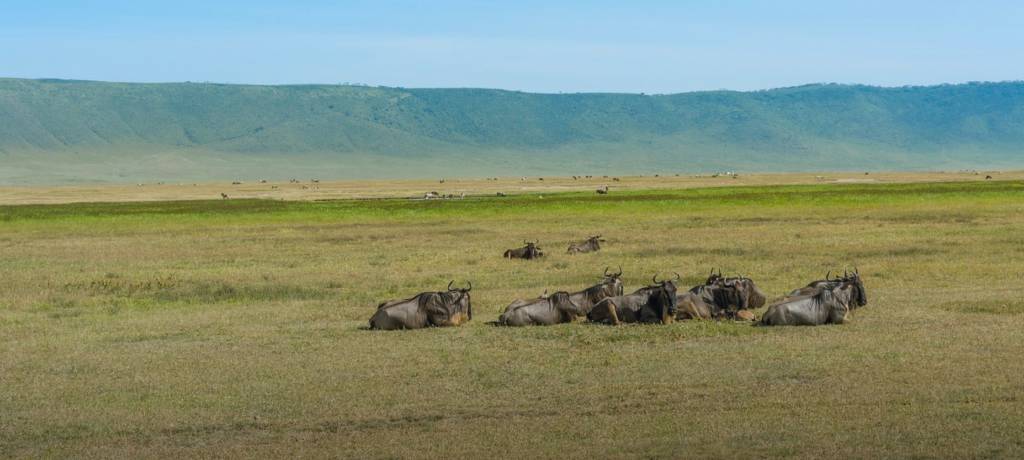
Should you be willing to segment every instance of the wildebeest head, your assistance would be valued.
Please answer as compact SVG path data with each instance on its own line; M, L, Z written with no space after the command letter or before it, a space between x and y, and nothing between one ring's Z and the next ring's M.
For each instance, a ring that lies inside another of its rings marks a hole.
M853 290L851 297L851 308L855 306L859 307L867 305L868 302L864 285L857 269L855 268L853 273L846 276L844 280L851 283Z
M454 283L454 279L448 284L446 296L452 306L452 315L460 313L465 314L467 320L472 320L472 311L471 300L469 292L472 290L472 286L471 282L467 281L467 287L463 288L453 287Z
M619 296L623 295L624 286L621 277L623 272L620 265L618 268L618 272L614 273L609 273L608 269L611 267L606 267L604 271L604 278L602 282L605 291L605 297Z
M659 310L658 312L661 317L668 321L675 317L678 305L677 296L677 289L675 282L681 279L679 274L675 272L675 278L668 280L658 281L656 273L652 278L653 285L649 287L656 290L653 294L652 292L651 302L652 306Z

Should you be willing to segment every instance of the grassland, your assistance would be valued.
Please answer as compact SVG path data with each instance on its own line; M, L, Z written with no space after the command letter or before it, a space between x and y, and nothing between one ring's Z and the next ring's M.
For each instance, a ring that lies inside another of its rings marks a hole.
M1007 180L933 183L818 184L672 189L627 189L602 197L589 192L536 193L445 201L377 200L300 201L252 200L95 203L0 206L0 454L16 457L113 456L152 457L266 456L397 457L1021 457L1024 453L1024 298L1024 234L1024 182ZM712 266L753 277L773 297L836 268L859 266L871 301L848 325L813 328L757 328L738 323L692 322L661 326L603 327L579 323L545 328L509 329L486 326L510 300L550 289L586 287L608 266L622 265L628 290L640 286L655 272L679 271L686 285L697 283ZM474 321L463 328L386 333L361 329L378 301L443 287L450 279L473 280ZM552 256L537 262L505 262L499 254L526 238L539 239ZM601 253L571 257L561 253L568 240L600 232L610 241Z

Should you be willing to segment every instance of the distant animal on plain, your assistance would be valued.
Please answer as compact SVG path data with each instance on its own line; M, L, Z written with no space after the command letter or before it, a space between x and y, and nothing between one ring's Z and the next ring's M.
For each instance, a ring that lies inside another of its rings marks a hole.
M596 190L596 193L604 195L609 193L609 188L606 184L605 186Z
M987 180L991 180L994 178L990 175L986 175L985 179Z
M570 244L566 252L570 254L587 253L601 250L600 243L606 240L601 239L601 235L596 235L594 236L589 236L586 240Z
M224 193L220 193L221 197L225 200L230 198L229 197L228 195Z
M544 254L539 246L539 241L530 242L528 241L524 241L525 246L518 248L506 250L503 255L504 258L511 259L516 258L530 260L539 258L544 256Z

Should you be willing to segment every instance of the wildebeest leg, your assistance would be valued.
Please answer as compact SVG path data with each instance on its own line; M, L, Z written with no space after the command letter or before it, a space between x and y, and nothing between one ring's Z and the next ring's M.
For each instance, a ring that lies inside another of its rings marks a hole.
M832 308L829 314L829 322L833 324L842 324L848 319L849 309L844 307Z
M618 317L617 312L617 308L613 302L609 301L604 303L608 310L608 317L610 320L612 325L620 325L621 323Z

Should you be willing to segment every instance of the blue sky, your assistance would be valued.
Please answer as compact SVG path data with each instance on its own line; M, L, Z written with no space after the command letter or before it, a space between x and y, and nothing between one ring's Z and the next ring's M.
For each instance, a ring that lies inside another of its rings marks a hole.
M117 81L207 81L237 83L352 83L412 87L484 87L546 92L602 91L664 93L714 89L758 89L821 82L895 85L1024 79L1024 1L939 2L901 1L569 1L364 1L99 1L1 0L0 5L0 77L91 79Z

